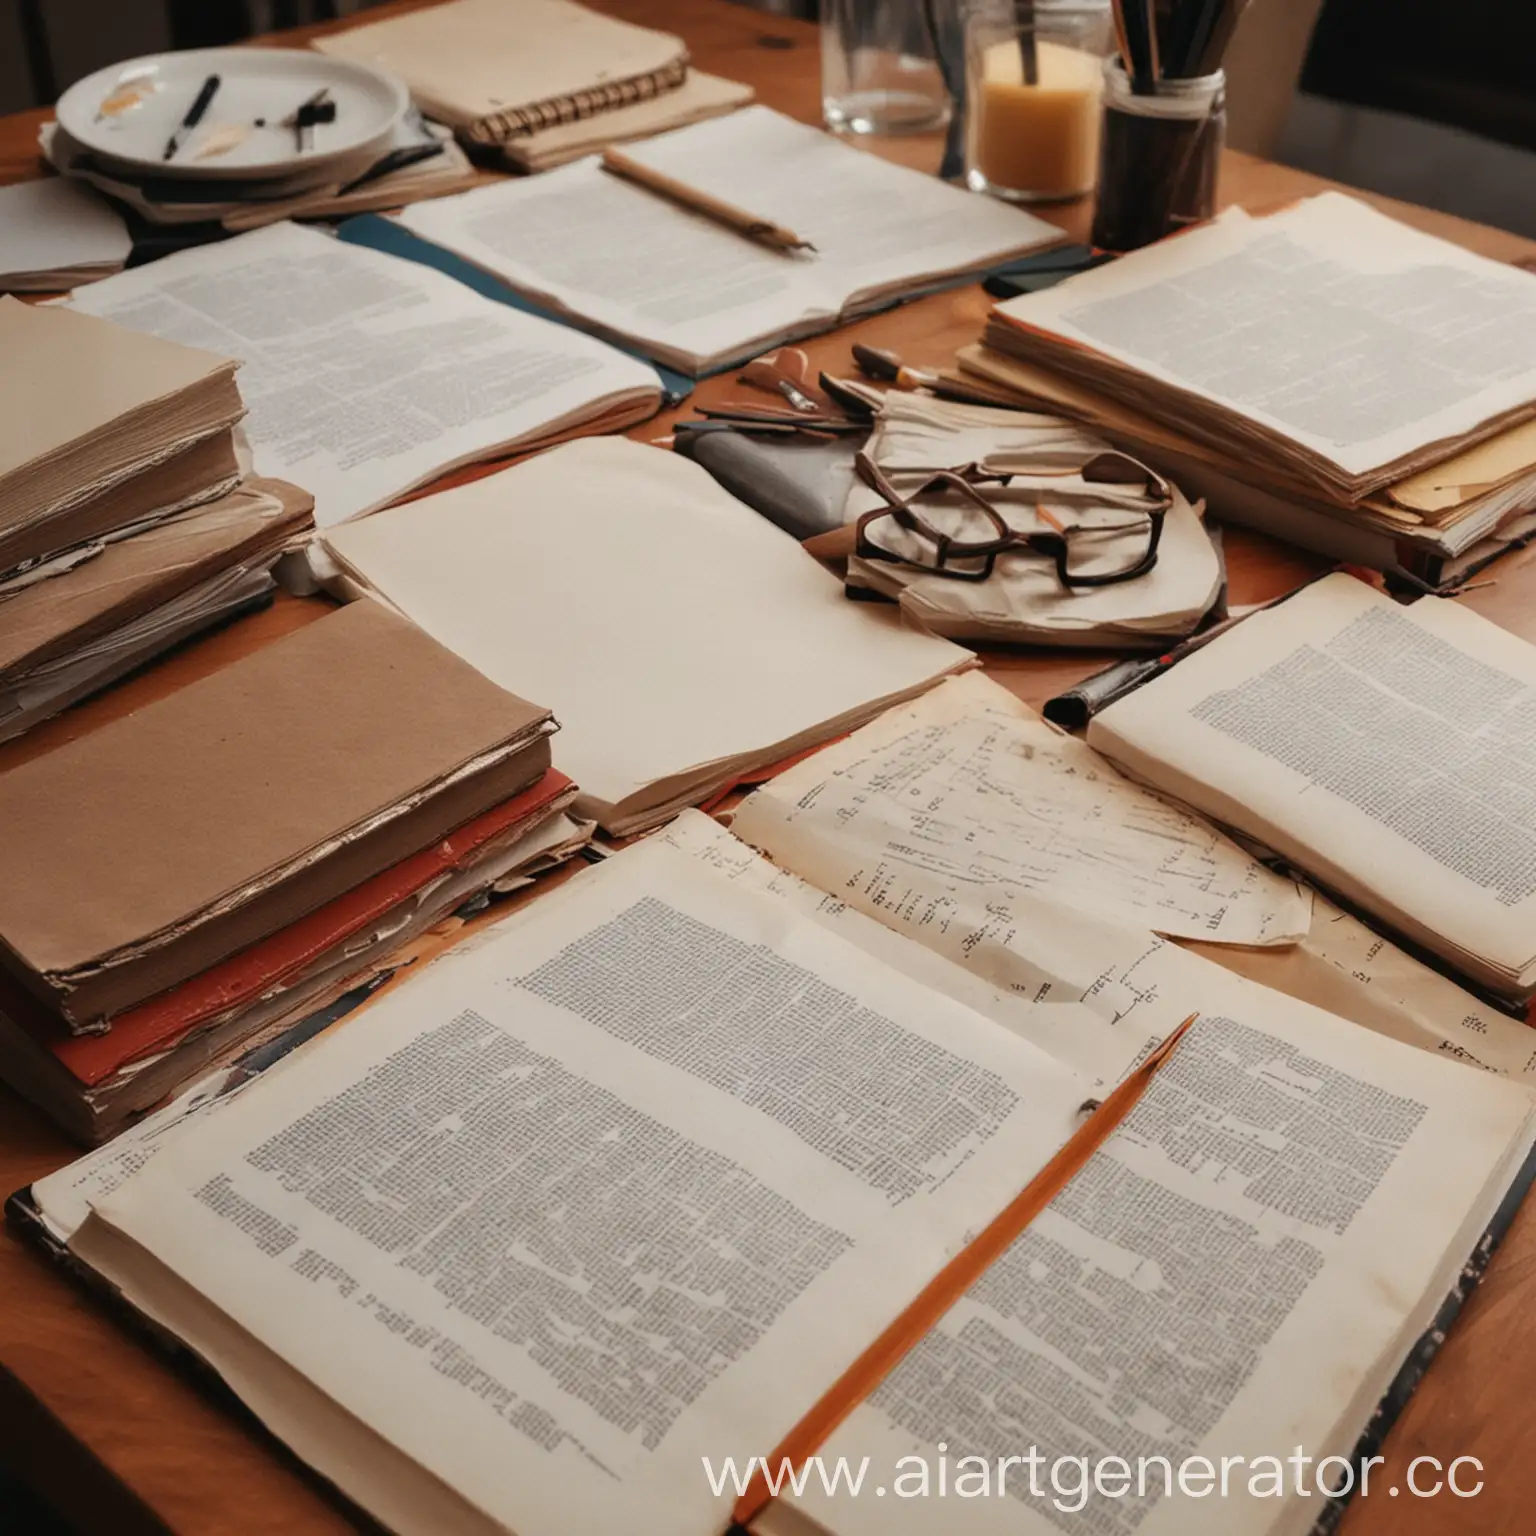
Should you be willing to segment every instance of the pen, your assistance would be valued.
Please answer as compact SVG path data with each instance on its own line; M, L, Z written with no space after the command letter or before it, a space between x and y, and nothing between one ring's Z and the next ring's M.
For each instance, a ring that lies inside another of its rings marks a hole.
M212 74L206 77L197 95L180 124L170 137L163 152L162 161L170 161L180 149L193 128L201 121L221 84L220 75Z
M617 150L609 149L604 152L601 162L604 169L708 217L748 237L786 254L795 251L815 252L815 247L794 232L709 195L653 169Z

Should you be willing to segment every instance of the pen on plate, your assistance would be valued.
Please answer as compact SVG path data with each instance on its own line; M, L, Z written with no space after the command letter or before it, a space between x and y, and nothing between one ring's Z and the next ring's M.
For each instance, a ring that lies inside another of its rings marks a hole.
M605 170L631 181L780 252L815 252L815 247L796 233L712 196L664 174L617 150L609 149L603 153L601 164Z
M221 84L220 75L212 74L206 77L194 100L179 125L169 138L162 155L162 161L170 161L177 153L185 142L191 131L201 121Z

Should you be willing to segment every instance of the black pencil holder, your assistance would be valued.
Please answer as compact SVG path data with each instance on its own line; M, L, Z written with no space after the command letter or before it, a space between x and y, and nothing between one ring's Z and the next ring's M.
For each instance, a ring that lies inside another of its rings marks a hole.
M1103 123L1096 211L1091 240L1096 247L1119 253L1139 248L1214 216L1220 160L1226 137L1226 80L1222 70L1204 77L1160 80L1153 95L1135 95L1124 68L1112 61L1106 64Z

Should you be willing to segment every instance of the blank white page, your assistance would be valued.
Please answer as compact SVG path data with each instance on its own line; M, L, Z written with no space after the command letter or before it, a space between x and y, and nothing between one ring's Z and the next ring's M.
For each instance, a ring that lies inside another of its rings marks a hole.
M0 291L6 275L67 271L76 268L122 264L129 254L132 243L123 219L104 198L80 183L52 177L0 189Z
M902 627L894 611L846 601L841 584L787 535L729 495L704 470L679 456L624 439L608 438L569 443L498 474L328 532L325 541L339 560L384 598L492 679L552 708L563 727L554 744L557 761L587 794L612 804L663 778L769 747L879 699L919 687L970 660L962 648Z

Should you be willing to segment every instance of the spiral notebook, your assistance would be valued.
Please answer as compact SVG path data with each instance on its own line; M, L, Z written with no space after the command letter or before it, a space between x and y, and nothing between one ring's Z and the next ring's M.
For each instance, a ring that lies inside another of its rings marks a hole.
M680 38L602 15L566 0L455 0L345 31L315 42L326 53L389 70L406 81L419 108L474 143L493 146L662 95L683 85L688 71L688 51Z

